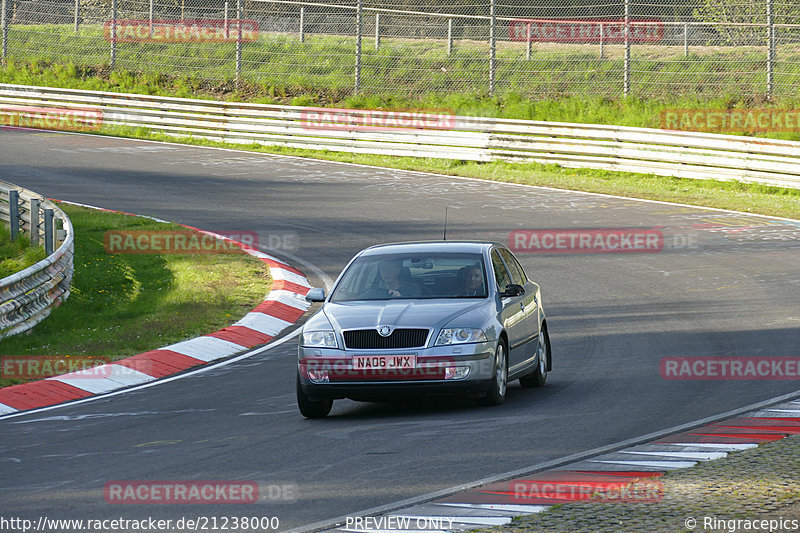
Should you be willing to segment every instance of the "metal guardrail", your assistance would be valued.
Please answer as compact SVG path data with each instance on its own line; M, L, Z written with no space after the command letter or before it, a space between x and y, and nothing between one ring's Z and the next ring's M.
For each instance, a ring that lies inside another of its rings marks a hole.
M189 136L233 143L256 143L309 149L482 161L501 160L525 160L576 168L593 168L699 179L737 180L800 189L800 142L774 139L633 127L380 111L348 110L227 102L93 91L0 84L0 122L11 125L23 115L23 123L35 126L36 118L56 115L87 116L86 128L98 127L96 116L106 125L140 127L174 136Z
M16 191L18 195L11 193L12 200L18 196L22 230L35 242L44 235L46 243L50 237L53 243L62 240L61 244L43 260L21 271L0 280L0 339L29 330L48 316L52 310L69 296L73 272L74 234L71 222L64 212L50 201L31 191L0 180L0 196L7 201L0 201L0 217L5 221L14 207L8 200L10 192ZM54 224L59 219L63 229L57 230Z

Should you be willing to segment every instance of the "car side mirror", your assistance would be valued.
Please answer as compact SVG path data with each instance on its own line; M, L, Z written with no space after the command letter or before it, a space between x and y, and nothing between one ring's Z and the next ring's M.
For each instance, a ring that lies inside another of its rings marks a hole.
M311 302L324 302L326 297L324 288L311 288L308 292L305 297L306 301Z
M525 290L521 285L515 284L507 284L504 291L500 293L500 297L516 297L525 294Z

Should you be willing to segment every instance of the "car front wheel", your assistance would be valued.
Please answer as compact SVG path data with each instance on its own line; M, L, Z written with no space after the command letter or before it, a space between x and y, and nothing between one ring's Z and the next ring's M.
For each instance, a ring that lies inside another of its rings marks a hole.
M306 395L302 389L300 379L298 374L296 382L296 386L297 404L302 415L307 418L324 418L330 413L333 403L333 399L313 400Z
M500 340L496 348L494 370L490 387L486 396L477 400L480 404L488 406L503 404L506 396L508 373L507 349L504 341Z

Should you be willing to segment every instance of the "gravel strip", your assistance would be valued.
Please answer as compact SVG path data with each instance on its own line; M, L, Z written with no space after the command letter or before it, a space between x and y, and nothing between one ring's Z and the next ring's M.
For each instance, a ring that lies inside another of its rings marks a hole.
M550 531L564 532L649 531L679 532L692 531L770 531L770 524L749 524L735 520L773 519L773 531L800 531L800 435L795 435L751 449L732 453L722 459L708 461L691 468L671 471L660 479L663 483L663 499L654 503L632 502L625 503L604 501L578 502L555 506L544 512L517 518L510 525L480 531L519 533Z

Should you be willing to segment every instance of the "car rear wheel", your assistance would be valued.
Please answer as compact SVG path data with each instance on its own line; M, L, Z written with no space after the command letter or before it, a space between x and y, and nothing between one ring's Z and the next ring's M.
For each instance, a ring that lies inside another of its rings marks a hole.
M550 362L550 346L549 335L544 324L539 335L537 351L537 362L536 369L531 373L519 379L521 386L527 388L541 387L546 384L548 369Z
M508 372L507 349L504 341L500 340L496 348L494 369L492 381L486 396L477 401L482 405L490 406L502 404L505 400L507 388Z
M317 400L313 400L306 395L302 389L300 379L298 374L296 382L296 386L297 404L302 415L307 418L324 418L330 413L333 403L333 399Z

